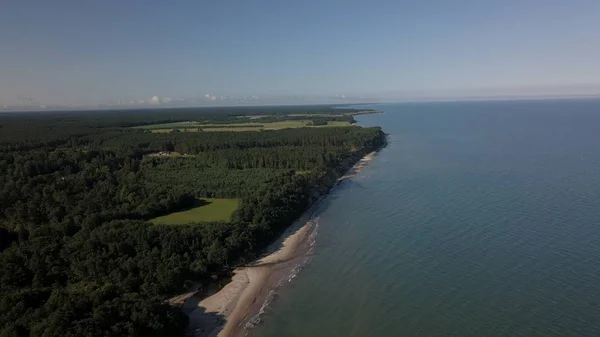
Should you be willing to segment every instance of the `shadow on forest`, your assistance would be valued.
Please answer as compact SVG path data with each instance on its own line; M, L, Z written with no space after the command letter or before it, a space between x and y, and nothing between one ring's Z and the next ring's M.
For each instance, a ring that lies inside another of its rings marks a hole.
M169 215L174 213L178 213L188 211L196 208L205 206L210 205L212 201L196 198L189 198L192 200L186 200L182 205L178 205L175 209L164 210L159 212L148 217L149 220L155 217L160 217Z
M195 208L199 207L206 206L212 203L212 201L201 199L196 198L193 202L186 206L181 208L178 212L181 212L189 210Z
M226 320L224 315L214 312L206 312L206 309L198 306L201 298L197 296L193 296L184 303L181 309L188 317L189 321L186 336L203 337L216 336L224 327Z

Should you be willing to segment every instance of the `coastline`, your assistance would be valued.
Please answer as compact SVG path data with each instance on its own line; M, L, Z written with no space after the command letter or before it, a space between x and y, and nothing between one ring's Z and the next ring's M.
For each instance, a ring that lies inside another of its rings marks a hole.
M186 299L183 306L184 311L188 311L189 323L189 335L197 337L231 337L244 336L247 328L250 328L261 322L261 315L274 296L274 290L285 281L291 281L296 275L299 270L310 258L318 226L318 206L325 195L319 199L274 242L268 249L266 255L249 265L236 268L231 281L218 292L199 301L193 296ZM337 180L332 188L339 183L360 173L374 158L377 150L365 155L341 176Z

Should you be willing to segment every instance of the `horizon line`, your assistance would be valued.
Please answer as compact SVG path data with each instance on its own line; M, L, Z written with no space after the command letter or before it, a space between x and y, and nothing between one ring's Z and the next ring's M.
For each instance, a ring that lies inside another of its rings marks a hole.
M98 111L120 111L127 110L131 111L142 110L188 109L231 108L268 107L311 106L317 106L319 105L337 107L343 107L361 105L398 104L423 103L441 103L464 102L486 102L509 101L573 100L600 99L600 94L547 95L543 95L481 96L449 97L427 97L400 99L374 99L370 101L353 101L341 103L334 103L330 102L326 103L319 102L309 103L272 103L241 105L152 105L136 106L100 105L85 107L73 107L57 105L47 105L47 108L34 108L30 106L14 106L8 109L4 109L0 108L0 113L32 113L75 112Z

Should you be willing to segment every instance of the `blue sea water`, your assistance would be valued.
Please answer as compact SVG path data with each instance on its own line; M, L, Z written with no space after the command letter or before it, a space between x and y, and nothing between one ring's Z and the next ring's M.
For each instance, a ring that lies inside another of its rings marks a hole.
M314 255L297 277L278 291L278 296L264 317L264 323L250 332L250 336L271 337L299 336L306 337L358 336L457 337L506 336L540 337L565 336L600 336L600 100L545 100L529 101L392 104L372 106L385 114L359 116L361 125L380 125L389 136L389 144L363 172L335 189L320 208L320 220Z

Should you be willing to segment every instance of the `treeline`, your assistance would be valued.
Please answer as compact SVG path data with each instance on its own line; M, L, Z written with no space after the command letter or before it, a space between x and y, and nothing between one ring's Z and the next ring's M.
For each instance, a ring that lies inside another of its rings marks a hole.
M305 106L232 107L174 108L127 110L92 111L60 111L0 113L0 150L30 149L41 146L54 146L63 144L73 138L95 133L104 133L107 128L118 129L134 126L175 122L192 121L211 123L252 122L256 121L248 118L240 118L240 116L265 116L264 122L292 119L306 119L306 117L295 117L289 115L300 114L321 114L328 115L351 114L355 113L359 110L346 108L337 108L333 105L309 105ZM330 120L340 120L351 121L351 116L330 117Z
M71 142L69 146L100 148L125 149L132 151L152 152L165 150L189 154L233 148L235 149L266 148L277 146L319 146L323 147L338 146L364 146L362 142L372 136L372 131L358 127L333 127L329 128L301 128L289 129L284 132L273 130L268 130L256 132L209 132L153 133L147 130L132 129L127 131L109 132L82 137Z
M340 146L323 147L319 146L280 146L278 147L239 149L226 149L219 151L200 152L196 156L196 160L200 162L209 162L215 167L240 169L257 168L266 168L289 169L304 170L323 169L332 163L340 160L348 151L348 147Z
M143 163L141 174L148 189L161 189L167 186L172 193L190 194L196 197L219 198L244 198L268 187L272 180L282 176L289 176L295 174L294 170L262 169L246 169L242 170L234 169L210 168L192 158L181 158L179 159L168 159L158 160L154 159L150 162Z
M182 335L187 323L186 318L178 309L165 304L164 299L182 290L192 281L198 282L253 258L279 233L305 210L314 196L315 187L340 164L352 161L383 144L385 137L379 128L293 129L264 132L235 132L156 134L135 130L104 129L82 135L68 136L54 145L50 140L55 134L40 135L42 142L12 145L0 153L0 286L0 336L151 336ZM145 220L184 208L193 203L196 197L234 197L243 199L231 222L173 226L153 226ZM179 158L150 157L145 154L168 148L193 155Z
M16 231L20 228L31 232L39 226L49 225L67 234L77 230L77 227L93 220L97 222L121 218L145 219L194 202L190 195L173 195L167 187L148 189L139 175L140 157L123 155L119 156L113 151L60 149L50 150L38 149L33 151L0 153L0 169L3 173L0 179L0 202L3 208L2 222L6 228Z

